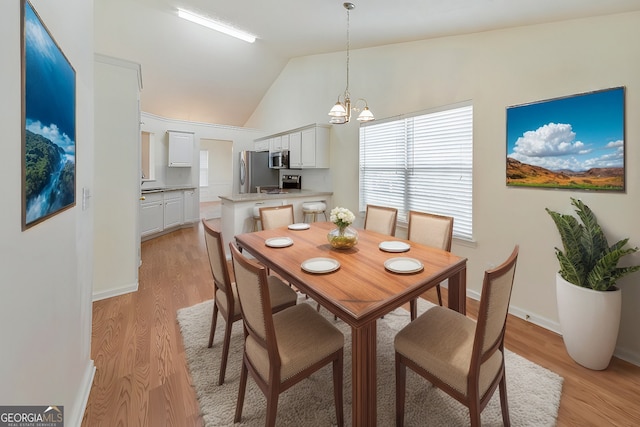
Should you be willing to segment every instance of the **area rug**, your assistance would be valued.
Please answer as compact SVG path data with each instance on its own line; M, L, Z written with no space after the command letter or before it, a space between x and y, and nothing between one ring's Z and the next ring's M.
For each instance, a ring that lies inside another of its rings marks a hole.
M190 307L179 310L177 316L184 342L187 360L204 421L206 426L264 426L265 398L251 378L249 378L241 423L235 425L233 421L238 390L243 340L242 323L234 323L225 383L221 386L216 386L219 370L225 322L219 317L213 348L207 348L213 305L213 299ZM563 381L560 376L507 350L506 360L507 389L511 423L514 426L555 426ZM276 425L281 426L331 426L336 424L330 364L280 395ZM405 420L405 426L469 426L468 409L408 369ZM378 349L377 406L379 427L395 425L395 380L393 339L396 332L409 322L409 312L403 309L398 309L378 321ZM344 407L345 425L351 426L351 349L350 328L343 322L335 319L325 310L320 311L345 334L344 369ZM482 426L503 426L497 390L482 414ZM420 299L420 313L431 304ZM298 303L315 303L301 296Z

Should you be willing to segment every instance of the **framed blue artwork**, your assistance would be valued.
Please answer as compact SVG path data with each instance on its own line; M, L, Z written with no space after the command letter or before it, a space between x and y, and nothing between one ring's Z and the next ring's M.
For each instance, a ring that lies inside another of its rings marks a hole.
M23 99L22 118L23 123L22 152L22 229L24 230L49 218L62 211L75 206L76 172L76 86L75 71L33 7L28 1L22 0L22 90Z
M507 137L506 186L549 188L577 190L625 191L625 87L607 89L527 104L508 107L506 111Z

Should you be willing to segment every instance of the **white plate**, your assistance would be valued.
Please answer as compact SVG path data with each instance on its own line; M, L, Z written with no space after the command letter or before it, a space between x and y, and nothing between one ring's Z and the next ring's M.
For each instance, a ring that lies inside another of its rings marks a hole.
M379 244L379 248L383 251L388 252L405 252L410 249L410 245L404 242L400 241L384 241Z
M422 262L416 259L404 257L399 257L397 258L392 258L385 261L384 265L386 269L392 272L399 273L413 273L421 271L424 268Z
M301 264L302 269L308 272L313 273L328 273L336 270L340 267L340 263L336 260L331 258L312 258L305 261Z
M290 246L293 244L293 240L291 238L287 237L276 237L274 238L270 238L266 240L265 239L265 244L270 247L277 248L281 248Z
M296 223L288 226L288 229L295 230L305 230L310 228L310 224L306 223Z

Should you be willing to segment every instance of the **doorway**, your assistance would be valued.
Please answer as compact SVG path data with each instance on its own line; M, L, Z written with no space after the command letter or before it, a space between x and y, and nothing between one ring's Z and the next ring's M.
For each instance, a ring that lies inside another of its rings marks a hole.
M221 204L220 195L229 196L232 194L233 184L233 171L232 164L233 142L228 140L208 139L202 138L200 141L200 174L199 186L200 192L200 217L205 219L220 218L221 214Z

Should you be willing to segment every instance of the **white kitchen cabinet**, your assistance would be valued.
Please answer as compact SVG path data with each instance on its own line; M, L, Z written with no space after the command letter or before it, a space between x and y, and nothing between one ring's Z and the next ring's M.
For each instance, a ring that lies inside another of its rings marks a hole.
M194 142L194 133L183 132L168 131L169 138L168 161L168 167L191 167L193 162Z
M289 134L285 134L281 136L281 149L284 150L289 150L290 148L289 139L290 141L290 136Z
M329 127L318 125L311 125L295 131L289 134L289 143L290 165L290 169L319 168L329 168Z
M164 229L166 229L181 225L183 222L183 197L183 191L169 191L164 193Z
M270 147L270 143L269 139L260 139L262 140L258 140L254 141L254 151L269 151Z
M301 135L301 131L297 131L289 134L289 163L291 169L302 168L302 158Z
M269 151L272 152L276 151L289 150L289 134L282 134L284 135L279 135L269 138Z
M196 192L197 190L194 189L190 190L184 190L184 224L197 222L199 219L199 209L197 209L196 202L197 201Z
M164 207L163 192L158 192L156 193L146 193L141 197L140 204L140 231L141 237L161 232L164 228Z

